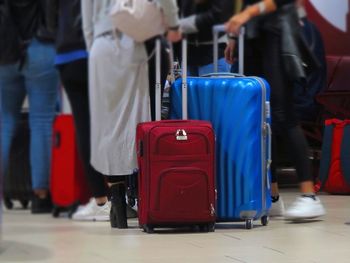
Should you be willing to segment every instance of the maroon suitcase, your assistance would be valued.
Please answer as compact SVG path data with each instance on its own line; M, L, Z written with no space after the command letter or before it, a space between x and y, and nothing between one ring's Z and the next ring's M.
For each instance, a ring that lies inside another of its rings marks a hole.
M136 136L139 171L139 198L138 203L139 223L146 233L152 233L155 227L173 227L186 225L191 226L199 226L201 231L210 232L214 231L215 227L215 138L214 132L210 123L205 121L179 120L181 121L157 121L138 124ZM157 40L157 70L156 101L157 119L160 119L160 60L159 43ZM186 94L186 74L183 74L183 94ZM183 101L185 116L187 112L187 96L184 96ZM186 51L183 55L183 72L186 72ZM182 44L186 48L186 40Z

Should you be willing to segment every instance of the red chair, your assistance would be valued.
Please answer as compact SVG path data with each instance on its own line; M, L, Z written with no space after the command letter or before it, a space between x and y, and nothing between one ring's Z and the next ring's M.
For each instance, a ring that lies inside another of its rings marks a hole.
M327 57L328 71L328 82L327 89L316 97L317 102L318 102L323 106L325 113L323 114L331 115L331 117L342 119L350 118L350 56L344 57Z

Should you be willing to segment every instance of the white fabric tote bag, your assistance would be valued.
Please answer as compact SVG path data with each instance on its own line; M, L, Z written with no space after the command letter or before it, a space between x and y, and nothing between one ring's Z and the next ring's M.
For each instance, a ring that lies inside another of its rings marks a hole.
M153 37L165 33L165 26L162 11L160 7L155 0L116 0L111 8L110 15L112 19L113 25L121 32L129 36L137 42L143 42Z

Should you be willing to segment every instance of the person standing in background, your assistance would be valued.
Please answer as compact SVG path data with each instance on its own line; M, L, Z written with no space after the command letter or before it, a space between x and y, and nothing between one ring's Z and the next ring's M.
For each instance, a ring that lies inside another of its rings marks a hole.
M213 61L213 37L212 28L214 25L221 24L227 21L234 11L234 0L195 0L193 1L179 0L178 3L180 10L181 17L180 22L180 28L183 33L188 35L188 73L192 76L199 76L214 72ZM218 72L230 72L230 65L225 61L224 52L226 45L226 38L224 35L222 41L220 38L219 51ZM178 56L181 61L181 57L179 54Z
M87 53L82 29L81 16L81 7L80 0L51 0L48 7L50 28L52 32L56 32L56 53L55 64L59 71L61 80L68 97L72 110L76 131L77 143L80 156L83 164L84 170L93 198L91 198L88 204L80 207L72 216L72 220L87 221L109 221L110 202L107 197L108 190L103 176L92 167L90 163L90 120L89 107L88 84L88 53Z
M89 52L89 84L91 127L91 164L98 171L107 176L107 180L110 187L111 197L110 223L112 228L127 228L125 189L126 176L131 175L137 167L136 156L135 136L137 123L151 120L150 111L149 84L148 79L148 66L147 61L148 57L144 43L136 43L130 38L114 29L109 14L111 6L116 1L108 0L82 0L83 29L86 45ZM165 17L166 21L170 27L176 26L177 18L175 1L162 0ZM179 39L182 35L176 30L169 33L169 40Z
M311 169L311 163L308 157L308 144L296 116L294 105L293 87L297 80L305 79L308 72L319 65L314 59L306 45L301 40L300 22L296 9L295 0L244 0L244 10L233 16L226 24L227 31L231 34L232 39L226 49L227 60L232 62L232 55L236 45L236 38L242 26L245 25L246 29L245 54L245 68L244 72L248 75L255 75L264 77L271 86L272 142L272 160L276 159L276 145L278 135L286 138L296 169L299 178L301 194L286 212L284 212L284 204L280 197L276 175L276 166L274 161L272 165L272 203L271 216L283 216L287 219L294 220L320 217L325 214L325 210L319 198L315 195L313 179Z
M46 23L47 19L45 11L46 0L1 0L0 4L2 11L6 10L7 16L1 18L0 33L0 76L1 110L2 115L1 130L2 175L6 173L9 163L9 154L12 140L16 130L25 96L28 95L29 105L30 149L30 165L31 169L33 194L31 209L32 213L49 213L52 209L52 205L49 190L49 179L52 137L52 126L55 115L58 85L58 76L54 66L55 49L53 44L54 40L53 35L48 32Z

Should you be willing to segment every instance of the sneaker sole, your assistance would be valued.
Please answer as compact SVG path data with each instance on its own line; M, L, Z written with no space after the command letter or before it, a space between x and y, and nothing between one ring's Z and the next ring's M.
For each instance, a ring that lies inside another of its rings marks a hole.
M310 220L314 219L319 218L325 215L326 214L321 214L319 215L310 216L304 217L289 217L285 216L285 220L288 221L297 221Z
M73 221L78 221L85 222L89 221L90 222L105 222L110 221L109 216L96 216L94 217L75 218L72 218Z

